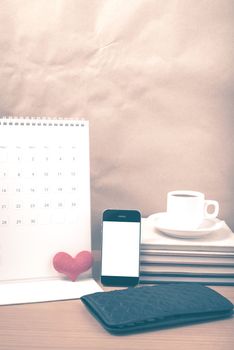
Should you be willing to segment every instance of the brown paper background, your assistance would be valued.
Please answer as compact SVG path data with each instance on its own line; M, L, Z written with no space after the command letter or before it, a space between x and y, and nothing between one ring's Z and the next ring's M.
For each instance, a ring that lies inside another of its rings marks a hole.
M84 118L90 121L92 214L93 246L100 247L101 212L106 208L136 208L141 210L143 216L165 210L167 191L177 189L191 189L205 192L207 199L218 199L221 208L219 217L225 220L234 230L234 217L233 213L234 193L233 175L234 163L233 80L234 1L230 0L161 0L10 0L0 0L0 114L8 115L62 116Z

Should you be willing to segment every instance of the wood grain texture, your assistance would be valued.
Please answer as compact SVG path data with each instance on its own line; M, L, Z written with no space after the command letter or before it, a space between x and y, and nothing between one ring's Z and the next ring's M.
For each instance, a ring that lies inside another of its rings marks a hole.
M154 331L131 335L119 336L109 335L86 309L84 305L78 300L68 301L8 306L2 306L0 309L0 349L3 350L50 350L54 349L59 350L82 349L82 350L113 349L135 350L140 349L148 350L157 349L204 350L232 350L234 342L234 318L209 322L205 323ZM234 303L234 287L212 287L222 294Z

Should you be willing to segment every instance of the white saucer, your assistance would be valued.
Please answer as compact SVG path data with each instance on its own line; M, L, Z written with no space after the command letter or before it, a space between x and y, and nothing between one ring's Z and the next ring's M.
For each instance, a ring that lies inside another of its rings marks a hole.
M202 237L212 232L214 232L218 230L222 227L223 223L224 222L216 218L212 219L204 219L203 223L196 229L184 229L174 228L170 222L169 223L168 217L166 212L162 213L160 213L154 214L149 216L147 220L151 221L153 225L156 229L173 237L182 238L197 238Z

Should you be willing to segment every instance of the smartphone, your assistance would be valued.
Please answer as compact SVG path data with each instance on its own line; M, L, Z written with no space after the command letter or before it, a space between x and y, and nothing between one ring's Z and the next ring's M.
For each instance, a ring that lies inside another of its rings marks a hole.
M103 215L102 230L102 252L101 275L101 283L105 285L114 286L133 286L138 284L139 280L139 269L140 247L141 225L141 215L139 211L135 210L123 210L109 209L104 211Z

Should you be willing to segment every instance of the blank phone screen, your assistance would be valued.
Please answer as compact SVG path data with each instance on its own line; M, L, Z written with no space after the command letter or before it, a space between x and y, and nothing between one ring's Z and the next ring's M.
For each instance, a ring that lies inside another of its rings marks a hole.
M112 276L135 277L139 277L139 269L140 229L140 222L129 222L107 221L103 221L102 255L102 276Z

